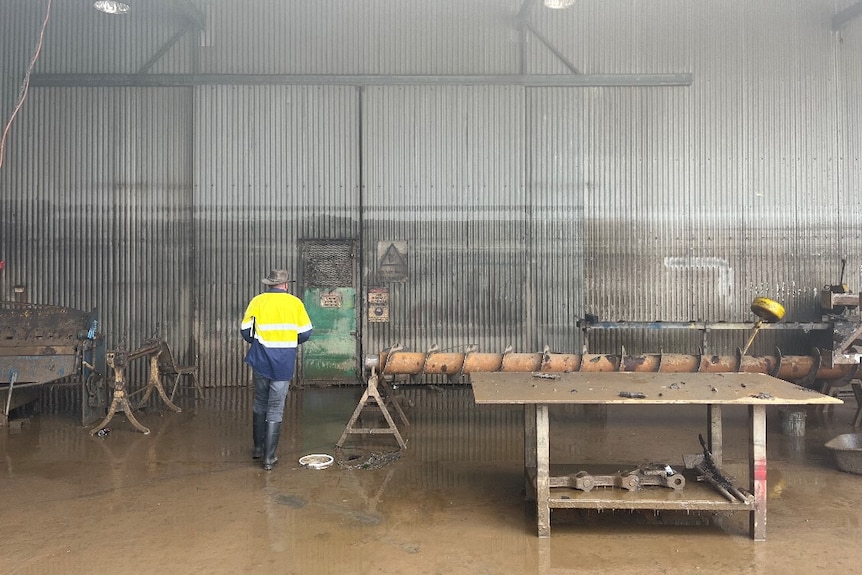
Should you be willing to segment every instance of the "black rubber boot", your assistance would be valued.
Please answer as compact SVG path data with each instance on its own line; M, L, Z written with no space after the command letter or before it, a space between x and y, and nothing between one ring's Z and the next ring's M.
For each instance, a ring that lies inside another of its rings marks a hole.
M266 413L253 413L253 440L254 448L252 457L254 459L258 459L262 457L264 453L266 428Z
M263 466L264 470L270 471L278 461L276 454L279 439L281 424L281 422L266 421L265 444Z

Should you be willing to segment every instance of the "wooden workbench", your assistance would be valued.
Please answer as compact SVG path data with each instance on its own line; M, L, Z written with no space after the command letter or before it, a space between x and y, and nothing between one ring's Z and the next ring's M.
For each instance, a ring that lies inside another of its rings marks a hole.
M637 373L633 372L540 374L505 372L471 373L472 387L476 404L525 405L525 469L528 487L536 499L539 537L550 537L550 509L555 508L750 511L750 536L758 542L766 539L766 406L843 403L839 400L768 375L757 373ZM704 485L691 481L680 491L662 488L651 488L630 492L612 488L599 488L586 492L569 488L559 489L551 485L564 483L563 478L550 477L550 463L548 406L556 404L645 406L654 405L707 406L708 446L720 468L722 457L721 407L725 405L748 405L750 432L749 463L750 493L754 495L751 503L732 502ZM636 394L644 397L623 397Z

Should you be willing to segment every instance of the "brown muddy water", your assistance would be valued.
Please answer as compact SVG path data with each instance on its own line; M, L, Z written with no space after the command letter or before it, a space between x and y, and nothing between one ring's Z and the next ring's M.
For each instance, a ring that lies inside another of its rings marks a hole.
M334 448L363 390L355 387L294 390L290 395L276 469L266 473L250 457L251 389L208 389L205 399L179 398L182 414L167 410L157 400L136 416L153 431L148 436L135 431L122 414L113 418L106 438L93 437L76 421L73 408L43 399L41 409L0 430L0 449L4 465L0 487L0 574L350 574L719 573L764 574L857 573L861 571L862 477L839 471L823 443L840 434L851 432L856 405L852 397L826 413L810 407L802 439L784 435L777 408L768 410L768 513L767 542L749 540L747 513L657 513L553 511L551 539L537 539L534 508L523 499L523 411L518 407L475 406L469 387L404 386L398 389L412 425L402 428L409 448L400 454L393 437L349 438L343 451ZM683 454L701 452L697 434L705 432L705 408L616 408L600 411L559 407L551 410L552 461L616 463L622 469L657 460L681 466ZM745 408L725 409L725 470L747 485L745 461L748 445ZM331 453L337 464L325 470L304 469L296 460L309 453Z

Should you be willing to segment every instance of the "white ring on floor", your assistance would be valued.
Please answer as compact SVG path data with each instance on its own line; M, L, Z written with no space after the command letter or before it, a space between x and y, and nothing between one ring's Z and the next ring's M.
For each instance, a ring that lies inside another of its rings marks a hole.
M313 469L325 469L332 465L335 459L331 456L326 454L312 454L301 457L298 462L303 466Z

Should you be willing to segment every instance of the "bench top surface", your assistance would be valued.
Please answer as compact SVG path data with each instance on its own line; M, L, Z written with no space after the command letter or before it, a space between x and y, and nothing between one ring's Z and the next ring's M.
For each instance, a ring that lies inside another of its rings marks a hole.
M843 401L762 373L643 373L634 372L567 373L479 372L469 375L476 404L696 404L775 405L839 404Z

